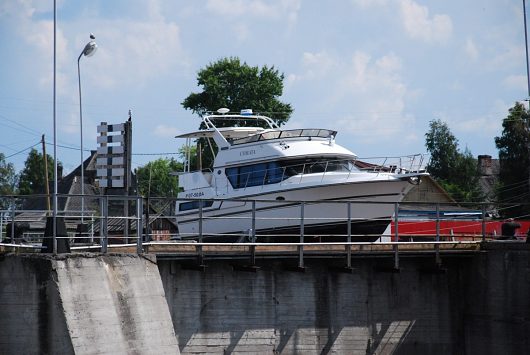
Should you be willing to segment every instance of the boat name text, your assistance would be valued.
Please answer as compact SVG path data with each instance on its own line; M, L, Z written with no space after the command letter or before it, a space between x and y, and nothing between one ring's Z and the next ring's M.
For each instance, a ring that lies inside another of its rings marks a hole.
M255 155L256 153L256 152L253 148L252 150L242 151L240 152L240 156L244 156Z
M204 192L195 192L191 193L187 193L185 196L185 198L195 198L202 197L204 196Z

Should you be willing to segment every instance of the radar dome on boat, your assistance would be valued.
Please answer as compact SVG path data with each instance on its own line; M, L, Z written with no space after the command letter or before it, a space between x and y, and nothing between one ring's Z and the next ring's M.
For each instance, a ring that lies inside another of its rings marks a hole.
M229 112L230 110L227 108L221 108L216 111L220 114L225 114Z
M253 113L252 109L242 109L240 113L243 117L244 116L252 115Z

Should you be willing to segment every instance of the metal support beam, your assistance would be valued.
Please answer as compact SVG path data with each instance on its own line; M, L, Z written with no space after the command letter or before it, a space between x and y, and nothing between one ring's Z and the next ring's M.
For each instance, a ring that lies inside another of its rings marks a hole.
M203 249L202 245L203 241L203 204L202 200L199 200L199 224L198 228L199 238L199 244L197 248L197 257L198 265L200 266L204 265L203 258Z
M436 205L436 236L435 253L435 261L436 265L440 266L441 264L440 251L440 244L439 246L440 238L440 207L438 202Z
M101 249L102 253L107 253L108 249L108 212L109 214L108 207L108 196L105 195L103 201L103 237L100 242L101 242Z
M251 238L250 242L255 243L256 241L256 202L254 199L252 202L252 221L251 234ZM255 253L256 246L252 245L251 247L250 245L250 264L255 267L256 261L256 251Z
M11 214L11 243L14 244L15 242L15 212L16 208L15 205L15 201L14 197L12 197L10 198L11 202L10 204L12 209Z
M399 270L399 251L398 244L397 244L399 240L399 229L398 231L399 224L399 220L398 216L399 212L399 203L396 202L394 206L394 222L395 228L394 239L395 243L393 248L394 250L394 268L395 270Z
M486 238L486 232L487 234L486 227L486 208L485 204L482 204L481 209L481 220L482 238L482 242L485 242Z
M139 196L137 196L136 201L137 209L136 213L137 219L137 253L139 254L143 253L143 244L142 246L143 238L143 223L142 219L143 213L143 197Z
M305 203L302 201L300 204L300 243L304 243L304 231L305 233L304 216L305 212L304 211L305 207ZM303 245L299 245L298 248L299 257L298 268L303 269L304 267L304 259L303 252L304 254L304 249Z
M351 229L351 202L347 202L347 219L348 217L347 224L347 243L348 241L347 250L347 260L346 267L350 269L351 267L351 244L348 244L352 242Z

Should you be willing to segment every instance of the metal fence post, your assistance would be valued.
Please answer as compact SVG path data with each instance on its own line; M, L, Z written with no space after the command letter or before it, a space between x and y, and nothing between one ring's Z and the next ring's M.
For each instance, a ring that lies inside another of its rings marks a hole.
M254 243L256 242L256 201L252 199L252 217L251 242ZM255 266L255 249L256 249L255 245L251 245L253 246L250 246L250 262L252 266Z
M91 216L90 231L90 243L93 244L94 240L94 216L93 212L91 212Z
M0 242L4 240L3 235L4 218L4 212L1 212L0 215Z
M398 270L399 268L399 253L398 244L397 244L399 240L399 220L398 216L399 210L399 203L396 202L394 205L394 223L395 227L394 229L395 239L395 243L393 248L394 250L394 269Z
M101 241L101 249L102 253L107 253L108 249L108 196L106 195L104 196L103 207L103 214L104 212L103 219L103 237Z
M302 201L300 204L300 211L301 215L300 220L300 243L302 243L302 245L299 245L298 249L299 255L299 263L298 267L300 268L304 268L304 261L303 257L304 247L303 248L304 238L305 227L304 222L304 215L305 203Z
M347 203L347 219L348 217L347 224L347 243L348 241L347 250L347 268L351 268L351 244L350 244L352 240L351 231L351 203L349 200Z
M14 244L15 242L15 201L14 197L11 197L11 206L12 210L11 215L11 243Z
M440 213L439 209L440 207L438 202L436 205L436 234L435 239L437 242L440 241Z
M137 196L136 202L137 206L137 212L136 210L137 220L137 254L139 254L143 253L143 244L142 246L143 238L143 225L142 221L143 211L143 197L141 196Z
M440 238L440 207L438 202L436 205L436 234L435 255L435 261L437 265L441 265L440 253L440 249L439 251L440 245L439 246Z
M101 249L103 248L104 238L104 217L105 213L104 208L104 197L102 189L100 192L99 203L100 210L99 223L99 242Z
M199 238L199 242L202 243L203 241L203 200L201 200L203 199L199 200L199 224L198 228Z
M202 247L203 239L203 203L201 198L199 201L199 224L198 228L199 238L199 244L200 244L197 249L198 253L198 263L199 265L203 265L203 256L204 258L203 251L203 245Z
M486 211L485 209L486 207L484 203L481 205L481 209L482 227L481 225L482 231L482 242L485 242L486 238Z

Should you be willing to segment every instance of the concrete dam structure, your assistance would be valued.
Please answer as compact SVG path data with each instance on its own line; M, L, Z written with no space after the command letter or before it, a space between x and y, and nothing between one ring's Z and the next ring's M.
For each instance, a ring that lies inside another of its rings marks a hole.
M141 256L131 255L61 255L55 257L37 254L29 255L10 255L0 257L0 353L5 354L178 354L178 347L157 266L154 260Z
M256 260L258 268L244 270L231 259L206 260L206 267L198 270L188 261L132 255L73 254L69 255L8 254L0 257L0 353L5 354L331 354L520 354L530 353L530 247L523 243L486 243L480 252L442 256L442 268L436 267L432 256L419 255L401 258L399 270L392 270L391 259L372 256L354 257L351 270L340 269L344 260L320 256L307 258L304 269L292 268L293 259L265 258Z

